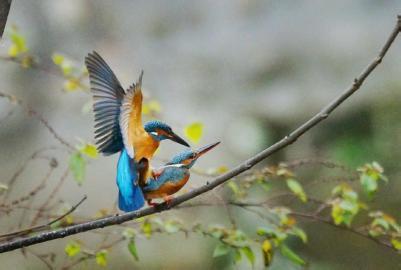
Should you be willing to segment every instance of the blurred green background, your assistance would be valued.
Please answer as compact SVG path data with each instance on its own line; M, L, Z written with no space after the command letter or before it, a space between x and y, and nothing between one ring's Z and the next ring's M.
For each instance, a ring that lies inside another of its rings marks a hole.
M145 70L144 87L147 94L161 103L163 118L182 134L182 127L195 120L205 124L205 134L200 144L221 140L219 148L198 163L201 169L223 165L231 167L275 142L311 116L347 87L358 74L375 56L392 29L401 6L400 1L317 1L264 1L260 0L190 1L110 1L103 0L38 1L23 1L13 0L5 33L14 23L25 36L31 52L40 57L43 66L52 66L50 55L59 51L83 66L84 55L93 50L98 51L111 66L125 87L137 78L141 69ZM283 151L275 155L263 164L303 158L320 158L336 161L354 168L366 162L379 161L391 182L382 187L373 205L399 218L400 191L401 98L401 41L397 40L382 64L366 82L362 89L348 100L328 119ZM56 76L31 69L21 69L17 64L0 61L1 90L19 97L42 114L58 132L75 145L77 138L92 141L93 114L81 110L91 97L83 92L65 93L61 91L63 80ZM307 222L301 224L311 238L307 245L294 243L293 248L309 262L308 269L401 269L401 256L370 241L322 224ZM108 269L249 269L247 262L234 266L229 258L211 258L215 242L207 238L164 235L138 242L139 262L135 262L124 248L115 248L110 256ZM19 109L5 117L14 106L0 99L0 163L1 179L7 180L34 150L57 143L44 127ZM109 208L115 201L117 191L114 183L116 156L95 159L88 167L85 184L79 188L71 178L63 187L62 199L73 204L87 193L88 199L78 210L80 215L93 216L99 208ZM162 216L179 215L184 222L228 223L219 210L200 208L195 211L172 211ZM19 251L0 255L0 269L43 269L43 264L33 257L24 258ZM41 179L46 162L33 162L21 176L16 194L29 190ZM67 240L61 239L34 247L39 251L52 250L62 254ZM252 230L258 220L243 213L236 213L241 228ZM271 269L301 269L276 255ZM178 151L176 144L164 143L159 153L160 157L167 158ZM332 186L313 185L312 194L328 194ZM189 188L203 184L207 179L193 175ZM0 221L2 227L7 228L16 222L2 214ZM81 234L71 238L96 242L96 235ZM318 168L305 174L316 178L328 172ZM67 167L65 153L56 153L61 167ZM1 42L0 52L6 55L8 43ZM90 263L81 269L95 269L95 264ZM255 269L262 267L259 260Z

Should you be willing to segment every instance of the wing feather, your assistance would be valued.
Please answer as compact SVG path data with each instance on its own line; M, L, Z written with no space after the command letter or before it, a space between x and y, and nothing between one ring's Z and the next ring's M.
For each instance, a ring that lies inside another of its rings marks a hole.
M128 154L131 158L134 158L134 148L133 141L135 134L135 128L143 128L142 125L141 115L142 111L142 99L143 99L141 90L143 71L142 71L137 83L132 85L127 91L122 102L121 109L120 119L119 120L123 142Z
M85 58L85 63L89 74L91 89L94 99L93 109L95 116L95 133L96 143L99 151L106 155L114 154L123 148L123 142L119 122L122 101L124 97L125 92L120 83L111 69L98 53L94 51Z

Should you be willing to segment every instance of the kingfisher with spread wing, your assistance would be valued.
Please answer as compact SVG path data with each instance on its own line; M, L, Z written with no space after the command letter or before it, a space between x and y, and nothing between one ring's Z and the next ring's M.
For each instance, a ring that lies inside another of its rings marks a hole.
M142 124L142 82L143 72L141 72L138 81L125 91L111 69L98 53L94 52L89 54L85 59L85 63L89 74L91 90L94 101L93 108L95 116L95 138L98 151L105 155L109 155L120 152L117 168L117 183L119 190L119 197L118 204L120 209L126 212L136 210L140 208L144 205L144 198L141 187L145 185L150 175L149 163L162 140L169 139L178 143L189 147L187 142L173 132L172 128L163 122L155 120Z
M186 150L173 157L170 161L160 168L153 170L151 178L143 188L144 195L149 205L155 205L152 201L152 199L161 198L168 203L172 199L171 195L179 191L187 182L190 176L190 169L194 164L198 158L212 149L221 142L217 142L212 144L207 145L196 150Z

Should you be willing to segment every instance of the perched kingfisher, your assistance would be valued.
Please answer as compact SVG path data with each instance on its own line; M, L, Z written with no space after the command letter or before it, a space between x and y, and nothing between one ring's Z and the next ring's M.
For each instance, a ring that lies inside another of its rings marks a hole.
M196 150L185 150L172 158L172 160L156 170L152 171L151 179L148 180L143 188L144 195L149 205L156 205L152 203L152 199L161 198L168 203L172 200L171 195L180 190L187 182L190 176L190 169L194 164L198 158L218 145L221 142L217 142L212 144L207 145Z
M111 69L98 53L94 52L89 54L85 59L85 63L89 74L91 89L93 95L94 103L93 107L95 118L95 138L98 151L105 155L109 155L120 152L117 168L117 175L116 179L119 190L119 200L118 204L120 209L127 212L136 210L140 208L144 205L144 199L142 191L140 187L145 185L150 175L149 163L159 145L160 141L168 139L189 147L187 142L173 132L172 128L163 122L154 120L142 125L142 82L143 70L141 73L137 82L132 85L126 92Z

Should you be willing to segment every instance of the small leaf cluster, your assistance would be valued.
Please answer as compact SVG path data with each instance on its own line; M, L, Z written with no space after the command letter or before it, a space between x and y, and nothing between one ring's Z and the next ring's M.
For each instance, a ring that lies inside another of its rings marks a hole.
M368 228L370 237L376 237L387 236L390 240L391 243L396 250L401 250L401 226L397 222L394 217L381 211L375 211L369 213L369 217L373 219L372 220Z
M84 181L85 177L87 160L86 158L94 159L98 157L98 152L96 146L92 144L88 143L85 143L79 146L78 146L76 151L71 154L69 161L69 168L73 175L74 179L77 183L78 185L82 185Z
M11 44L8 49L8 55L11 59L15 60L20 63L21 67L25 68L29 68L30 67L34 64L34 60L33 55L29 54L29 50L26 44L26 39L18 29L16 26L12 26L8 36L11 42Z
M287 258L294 263L300 265L305 265L305 261L289 247L285 242L290 236L294 236L300 239L303 243L307 243L308 238L305 232L300 228L296 224L296 220L288 214L292 213L289 209L282 207L277 207L270 210L274 215L275 219L277 219L276 223L271 223L267 226L259 227L257 230L257 234L263 238L261 248L263 255L265 266L270 266L272 259L274 250L279 250L281 254Z
M358 168L358 171L360 175L360 182L362 187L364 191L368 196L370 198L372 198L377 191L378 189L378 185L379 181L381 181L388 182L388 181L387 177L383 174L384 171L382 167L376 162L372 162Z
M359 212L362 208L366 208L366 205L361 202L358 198L358 193L354 190L352 188L348 183L342 183L336 186L332 191L333 198L328 202L332 206L331 215L335 224L339 225L343 224L349 227L351 224L354 218Z
M65 79L63 90L70 92L80 90L88 90L87 86L82 81L88 77L88 71L84 68L80 68L74 65L72 60L68 59L67 57L63 55L55 52L52 56L53 63L58 67L62 75Z

